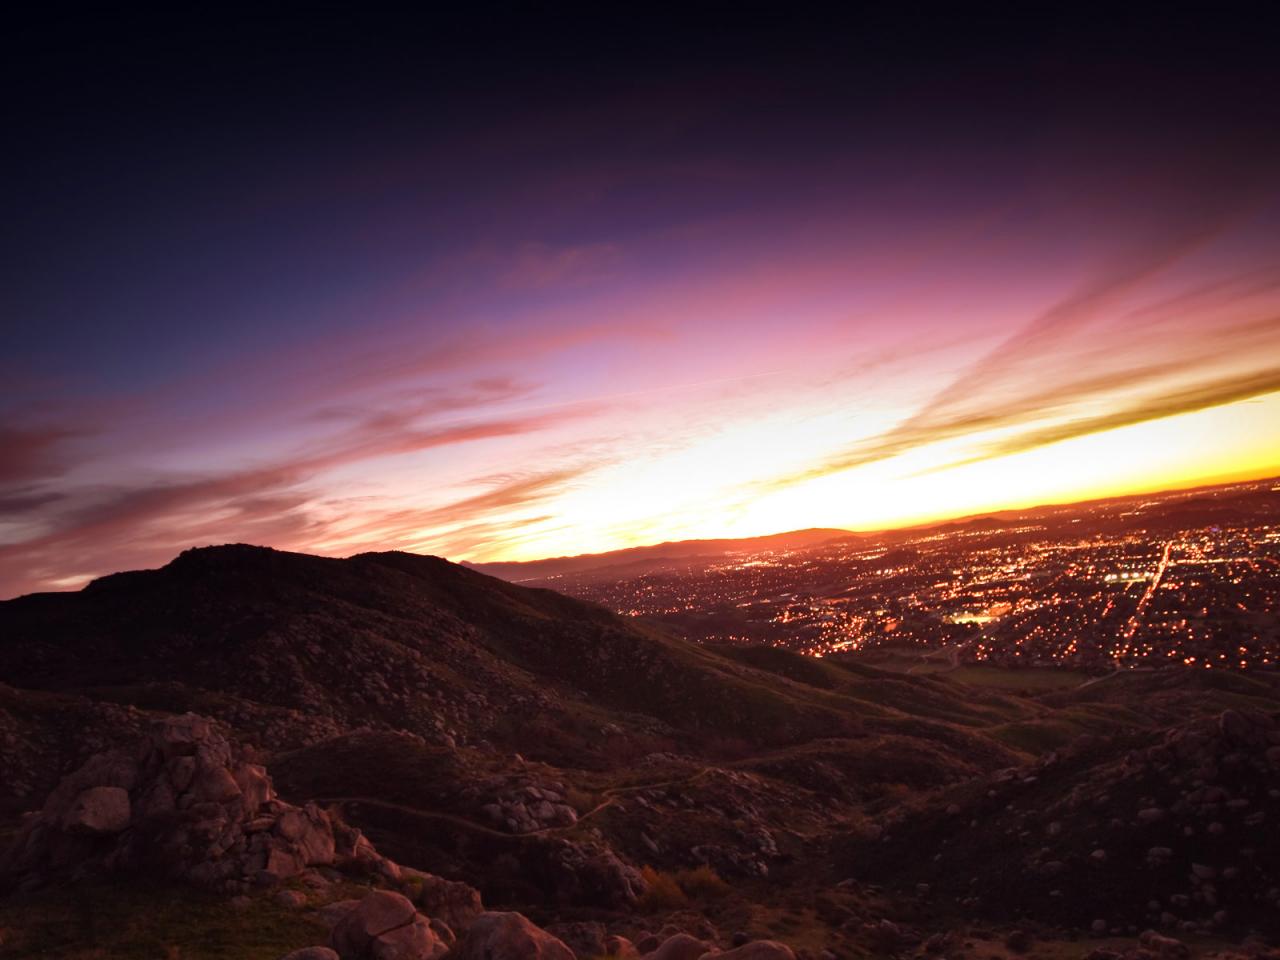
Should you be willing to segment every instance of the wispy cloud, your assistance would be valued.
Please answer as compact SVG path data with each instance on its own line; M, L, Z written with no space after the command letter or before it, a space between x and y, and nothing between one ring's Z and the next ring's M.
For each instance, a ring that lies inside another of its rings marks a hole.
M76 428L60 425L36 427L0 427L0 487L42 479L60 473L65 466L65 448L68 442L87 432L85 428Z
M1195 233L1150 255L1117 268L1056 304L950 380L920 407L889 430L854 442L809 467L753 485L758 490L778 489L890 459L933 444L973 437L977 449L929 469L934 471L1022 452L1076 437L1222 405L1280 390L1279 369L1266 364L1280 346L1280 318L1274 296L1280 285L1254 273L1231 278L1133 308L1119 306L1208 233ZM1245 319L1219 320L1216 327L1205 328L1206 316ZM1067 336L1087 326L1087 337ZM990 433L1004 433L997 439L981 439ZM1185 323L1188 309L1196 323Z
M1241 377L1229 377L1202 382L1131 402L1093 416L1075 417L1062 422L1026 430L1011 437L982 445L979 455L945 464L947 469L987 459L1019 453L1061 441L1134 425L1181 414L1191 413L1280 391L1280 366Z
M66 579L68 569L87 576L108 572L124 564L156 564L191 543L243 540L306 548L325 542L346 518L318 508L321 497L315 483L325 471L345 465L482 440L532 434L583 415L587 410L576 407L529 415L452 424L417 425L420 408L372 413L289 459L222 474L191 478L162 478L119 489L70 491L58 510L40 515L41 533L0 546L0 595L26 591ZM368 543L376 531L387 543L402 540L444 520L459 522L535 503L570 480L575 471L563 470L539 476L523 476L437 509L380 514L377 509L365 509L360 518L361 540ZM11 512L37 511L56 502L34 494L10 500Z

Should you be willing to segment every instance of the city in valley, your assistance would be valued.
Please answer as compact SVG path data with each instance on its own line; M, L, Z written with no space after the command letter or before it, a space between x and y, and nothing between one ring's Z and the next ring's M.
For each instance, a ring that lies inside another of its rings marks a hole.
M1102 675L1114 669L1192 668L1240 670L1275 669L1280 662L1280 482L1273 480L1010 512L937 526L872 534L832 534L817 544L753 548L596 567L528 581L593 601L623 614L657 620L694 639L715 643L768 643L819 657L852 653L878 666L916 673L983 667L1058 667Z

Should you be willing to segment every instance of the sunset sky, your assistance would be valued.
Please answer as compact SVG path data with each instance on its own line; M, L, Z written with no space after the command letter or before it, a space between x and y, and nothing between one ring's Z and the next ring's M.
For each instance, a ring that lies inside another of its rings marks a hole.
M1273 49L1240 18L1164 14L1097 24L1038 12L941 22L872 11L841 28L762 14L661 26L605 17L588 23L525 8L428 25L421 34L332 19L225 24L146 41L132 23L27 24L18 34L16 145L10 157L0 374L0 596L73 587L114 570L161 564L189 546L238 540L329 555L395 548L475 561L530 559L696 537L746 536L816 526L873 529L995 509L1280 472L1280 108Z

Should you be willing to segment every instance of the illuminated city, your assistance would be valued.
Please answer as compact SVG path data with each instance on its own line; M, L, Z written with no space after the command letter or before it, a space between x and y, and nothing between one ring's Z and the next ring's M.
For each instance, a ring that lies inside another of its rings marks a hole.
M765 642L817 656L856 651L896 651L920 661L910 669L936 669L964 661L1039 666L1062 664L1092 670L1178 666L1243 670L1276 667L1280 656L1280 485L1270 481L1215 489L1049 509L922 530L852 536L815 547L723 556L706 562L686 561L627 579L606 579L606 570L548 580L547 584L629 615L656 619L705 642Z

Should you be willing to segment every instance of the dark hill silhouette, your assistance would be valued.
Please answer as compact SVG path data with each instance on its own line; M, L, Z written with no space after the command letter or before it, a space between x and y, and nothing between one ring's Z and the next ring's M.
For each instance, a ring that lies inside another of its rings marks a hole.
M395 553L365 554L341 561L240 545L189 550L161 570L116 574L95 581L78 593L34 595L0 604L0 675L15 686L147 705L150 697L187 697L194 708L210 698L257 705L265 712L242 723L267 740L315 739L276 725L275 711L286 711L335 730L375 722L429 736L443 731L466 740L494 738L514 748L537 749L536 733L510 721L523 710L569 729L580 723L575 714L596 709L643 714L639 725L703 729L774 742L836 730L848 712L835 703L799 701L726 660L613 615L602 608L547 591L521 588L437 558Z
M74 593L38 594L0 603L0 679L19 690L72 702L170 712L192 710L223 719L243 737L267 750L291 749L364 727L403 731L433 742L497 747L569 766L590 767L678 740L684 750L713 756L725 741L772 748L822 738L860 735L920 719L909 715L910 699L866 695L847 681L827 691L665 634L644 624L547 590L524 588L433 557L379 552L340 560L234 545L188 550L162 569L109 575ZM953 715L972 718L976 712L955 692ZM994 745L975 731L976 754L989 755Z

